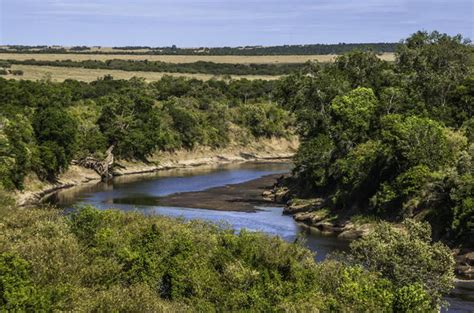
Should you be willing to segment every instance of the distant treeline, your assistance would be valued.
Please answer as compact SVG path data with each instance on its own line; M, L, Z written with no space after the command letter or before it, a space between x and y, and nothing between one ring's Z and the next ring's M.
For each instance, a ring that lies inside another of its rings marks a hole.
M0 49L0 52L27 53L83 53L106 54L114 54L118 53L123 54L152 55L310 55L315 54L319 55L336 54L342 54L356 49L365 51L370 50L378 53L389 52L395 52L400 43L340 43L338 44L319 44L297 45L267 46L219 47L179 48L175 46L166 47L133 46L115 47L111 48L118 51L97 51L89 52L90 48L81 46L68 49L57 46L9 46L10 49ZM149 51L142 51L147 49Z
M192 63L168 63L159 61L137 60L123 60L117 59L102 61L94 60L74 61L70 60L42 61L32 59L30 60L7 60L11 64L49 66L72 67L78 68L97 69L122 70L127 71L163 72L172 73L197 73L217 75L285 75L303 69L306 63L291 63L269 64L241 64L219 63L200 61Z

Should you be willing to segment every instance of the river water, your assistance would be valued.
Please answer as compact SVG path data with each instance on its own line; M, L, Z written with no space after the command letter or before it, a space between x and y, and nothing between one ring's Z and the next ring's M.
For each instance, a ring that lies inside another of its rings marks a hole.
M347 249L349 243L332 236L326 236L295 222L291 216L282 215L282 206L259 207L257 212L251 213L232 211L222 211L186 208L156 206L152 204L146 205L144 200L181 192L202 191L210 188L240 183L256 179L266 175L281 173L285 173L291 170L291 164L283 163L242 163L208 167L168 170L146 175L136 175L117 177L110 182L106 183L93 184L61 191L49 197L46 201L66 209L71 209L78 206L90 204L100 209L116 208L126 211L138 211L144 214L155 214L192 219L201 219L216 223L221 223L238 230L245 228L254 231L260 231L280 237L291 242L295 240L299 234L304 234L307 247L316 253L316 261L322 261L330 252ZM470 302L465 299L447 299L452 303L449 312L474 312L474 302ZM117 200L127 198L127 204L119 204Z
M89 204L101 209L115 208L127 211L137 211L147 214L157 214L188 219L200 219L218 223L222 223L237 230L244 229L255 231L260 231L283 238L288 241L294 241L301 232L306 235L306 246L316 252L316 259L321 262L329 252L347 248L349 242L340 240L333 236L325 236L295 222L291 216L282 215L282 206L257 207L258 211L254 213L231 211L220 211L190 208L168 207L142 204L148 199L183 192L200 191L215 187L241 183L259 178L266 175L282 173L286 173L291 170L291 165L287 163L259 163L230 164L218 166L168 170L146 175L136 175L117 177L110 182L89 185L61 191L48 198L46 201L66 209ZM119 204L119 199L127 198L127 204Z

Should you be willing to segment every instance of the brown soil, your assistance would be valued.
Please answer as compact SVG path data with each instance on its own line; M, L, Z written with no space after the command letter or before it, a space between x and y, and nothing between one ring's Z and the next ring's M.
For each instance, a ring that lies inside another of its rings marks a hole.
M202 191L192 192L178 193L167 196L155 198L149 198L143 199L144 203L153 205L177 207L197 208L215 210L228 211L255 212L258 210L254 206L274 205L273 201L264 200L262 196L262 192L271 188L282 174L272 174L261 178L242 183L213 188ZM127 198L113 200L115 203L126 204L129 202ZM137 204L135 199L133 199L133 204Z
M162 170L235 163L284 159L288 159L292 157L297 149L299 142L295 136L291 139L275 138L256 140L243 146L238 144L235 144L223 149L211 149L207 147L203 147L190 151L181 150L181 151L158 153L150 158L150 163L136 162L128 162L122 161L118 162L124 167L117 171L117 176L137 174L143 174L157 172ZM58 181L53 184L40 181L34 174L30 174L25 181L26 188L21 192L16 192L14 196L19 206L34 205L38 203L45 197L61 189L69 188L86 184L100 182L100 177L92 170L74 165L69 167L68 171L60 175Z

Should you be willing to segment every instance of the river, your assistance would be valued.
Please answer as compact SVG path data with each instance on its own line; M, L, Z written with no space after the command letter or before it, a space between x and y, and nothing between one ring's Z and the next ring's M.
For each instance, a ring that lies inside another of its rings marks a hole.
M117 177L107 183L92 184L58 192L49 197L46 201L68 210L78 206L90 204L100 209L116 208L126 211L138 211L144 214L155 214L178 217L186 219L201 219L222 224L237 230L244 229L259 231L278 236L290 242L294 241L300 233L306 236L305 245L316 253L316 261L322 261L330 252L347 249L349 243L332 236L326 236L295 222L291 216L282 215L282 206L256 206L257 212L222 211L194 208L159 206L148 200L178 193L203 191L212 188L251 181L272 174L287 173L291 168L291 164L285 163L260 163L252 163L230 164L218 166L168 170L144 175L134 175ZM461 298L449 298L451 305L449 312L474 312L474 303ZM125 205L123 199L127 200Z

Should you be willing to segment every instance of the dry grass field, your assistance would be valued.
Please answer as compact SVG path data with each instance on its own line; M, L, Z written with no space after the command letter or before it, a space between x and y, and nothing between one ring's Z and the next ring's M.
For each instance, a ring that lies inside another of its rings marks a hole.
M283 63L303 63L309 60L323 62L332 62L337 55L282 55L260 56L211 56L189 55L137 55L115 54L39 54L0 53L0 60L10 59L21 60L31 59L48 61L63 60L83 61L84 60L100 60L102 61L110 59L139 60L160 61L171 63L191 63L199 61L205 61L219 63L246 64L255 63L260 64ZM394 53L385 53L379 56L382 60L394 61Z
M24 76L4 75L0 76L4 78L11 79L39 80L50 76L53 81L63 81L67 79L72 79L89 82L95 80L108 74L112 75L115 79L128 79L134 77L138 77L145 78L146 81L150 82L158 80L164 75L168 75L177 77L181 76L203 80L208 80L212 78L223 78L218 76L205 74L168 73L158 72L123 71L119 70L94 69L74 68L44 66L22 65L12 65L11 70L21 70L24 72ZM262 79L267 80L276 79L280 76L252 75L232 75L232 78Z
M139 55L111 54L43 54L0 53L0 60L12 59L19 60L26 60L31 59L48 61L63 60L72 60L76 61L89 60L106 60L110 59L141 60L160 61L172 63L190 63L198 61L208 61L218 63L231 63L244 64L255 63L264 64L287 63L303 63L309 60L315 60L321 62L330 62L334 60L335 55L286 55L264 56L209 56L187 55ZM67 79L74 79L88 82L93 81L108 74L112 75L115 79L128 79L135 76L144 78L148 82L159 80L163 75L182 76L204 80L220 77L210 74L173 73L155 72L125 71L119 70L97 69L74 68L47 66L25 65L13 65L12 69L22 70L25 74L22 76L6 75L1 77L7 78L33 80L38 80L49 76L54 81L63 81ZM232 75L233 78L261 79L270 80L279 78L279 76L263 75ZM385 53L380 56L382 59L390 61L394 59L394 53Z

